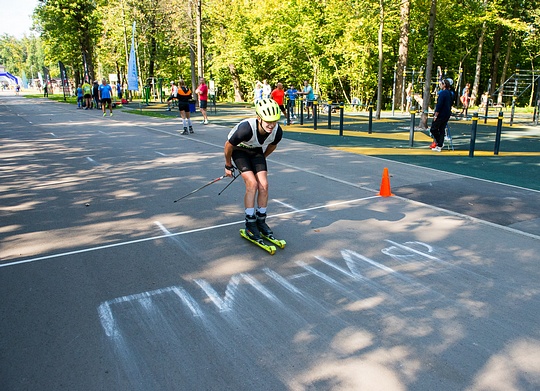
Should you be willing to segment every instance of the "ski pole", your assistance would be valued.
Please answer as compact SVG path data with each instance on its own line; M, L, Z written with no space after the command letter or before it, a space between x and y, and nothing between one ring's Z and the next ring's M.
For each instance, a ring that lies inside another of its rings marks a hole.
M217 182L221 180L226 177L224 174L223 176L216 178L215 179L200 187L181 197L174 201L174 203L175 203L197 192L208 186Z
M240 174L234 175L234 172L233 174L233 178L225 187L222 191L217 194L220 195L234 182L234 181L239 175L240 177Z

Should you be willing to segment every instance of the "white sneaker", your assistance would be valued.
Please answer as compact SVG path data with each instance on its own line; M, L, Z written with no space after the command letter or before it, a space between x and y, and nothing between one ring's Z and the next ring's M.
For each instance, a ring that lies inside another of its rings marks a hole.
M437 147L431 149L432 151L437 152L441 152L442 148L441 150L441 147L437 146Z
M203 123L204 125L208 124L208 120L204 120Z

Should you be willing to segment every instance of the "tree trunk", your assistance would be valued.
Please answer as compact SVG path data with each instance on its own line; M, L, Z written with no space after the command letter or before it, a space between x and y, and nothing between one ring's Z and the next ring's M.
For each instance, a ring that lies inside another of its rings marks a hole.
M79 68L74 68L73 77L75 79L75 83L76 87L80 84L84 83L83 82L83 78L81 76L81 74ZM534 91L534 88L533 89Z
M376 119L380 119L381 111L382 110L383 92L382 86L383 82L383 40L384 18L384 0L380 0L380 22L378 34L378 50L379 54L378 77L377 102L376 115Z
M534 64L534 60L535 59L531 58L531 82L530 97L528 105L528 107L532 107L535 106L534 99L535 101L535 95L539 93L538 92L535 87L535 83L538 76L536 73Z
M150 45L149 66L149 77L154 77L155 75L155 59L157 55L157 42L154 35L152 35L150 41ZM154 32L154 25L152 29Z
M194 30L193 9L193 2L194 1L190 0L187 5L188 18L190 23L189 32L189 50L190 54L191 74L191 86L192 96L195 101L196 99L196 95L195 91L198 85L197 80L196 64L195 51L195 34Z
M410 25L410 0L402 0L400 7L400 18L401 24L398 56L395 95L394 102L399 105L402 111L404 110L404 99L403 95L405 80L405 76L404 72L406 68L408 60L408 40Z
M491 90L488 92L491 96L495 90L496 85L495 81L497 80L501 46L501 42L503 30L503 26L499 25L496 30L494 35L493 42L493 49L491 63L491 79L493 82L491 86Z
M435 25L436 17L437 0L431 0L428 34L428 46L425 75L425 80L423 92L422 113L420 123L420 128L427 129L428 114L431 94L431 77L433 64L434 50Z
M502 71L499 85L502 86L506 80L506 76L508 68L508 66L511 54L513 42L513 31L511 30L508 37L507 44L507 49ZM501 104L503 103L503 98L504 88L499 91L498 99L498 103Z
M242 91L241 92L240 78L234 64L229 64L229 69L234 88L235 102L244 102L244 99Z
M478 50L476 64L476 68L474 82L471 95L471 104L476 104L477 102L479 88L481 68L482 56L483 45L487 28L486 22L484 22L482 26L481 34L479 38L478 45Z
M199 77L204 77L204 68L203 53L202 30L202 0L197 0L197 18L196 22L197 40L197 46L198 68L198 73Z

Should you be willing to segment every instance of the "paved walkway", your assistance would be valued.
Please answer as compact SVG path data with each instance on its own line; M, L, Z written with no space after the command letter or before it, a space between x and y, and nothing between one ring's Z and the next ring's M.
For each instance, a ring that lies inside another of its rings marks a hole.
M492 109L486 122L481 111L477 128L474 157L469 157L472 122L469 116L465 121L461 118L452 118L449 124L452 142L447 142L442 153L434 153L428 148L431 141L428 130L418 129L419 117L416 118L413 144L410 148L411 115L399 112L383 112L379 120L373 119L370 134L368 112L346 112L343 121L343 133L340 137L339 113L331 114L331 127L328 126L328 116L321 113L315 131L313 120L307 120L301 125L299 119L294 119L295 123L283 126L286 138L329 147L338 150L367 155L383 157L386 159L468 176L512 185L540 191L540 125L535 125L531 114L517 114L510 125L511 111L505 108L503 115L502 134L498 156L494 154L495 138L498 112ZM219 103L215 106L210 105L208 111L210 123L230 128L239 121L255 114L251 104L241 104ZM168 118L180 116L176 110L166 111L166 103L152 102L148 105L138 102L134 102L121 108L123 110L148 115ZM191 116L195 122L201 122L202 116L198 111Z
M287 239L287 247L271 256L239 237L238 230L244 225L243 186L238 180L220 195L228 180L174 203L181 196L223 173L223 143L232 124L253 113L249 107L212 112L210 125L202 126L196 113L195 133L183 136L175 112L158 119L117 111L112 118L47 99L0 98L2 226L0 254L1 330L0 358L9 357L2 369L2 385L9 390L48 389L168 390L179 384L187 390L225 389L238 391L341 388L351 390L540 390L540 342L538 334L540 303L538 256L540 249L540 192L445 172L437 169L453 152L419 155L430 141L421 141L421 130L414 148L409 148L399 121L388 117L374 123L374 135L364 135L365 115L351 116L351 135L320 134L307 127L285 127L286 137L269 159L271 183L269 222L278 236ZM356 148L371 142L375 151L393 145L400 159L433 159L435 169L339 150L345 139ZM378 196L383 168L390 170L393 197ZM497 172L485 156L462 157L464 165L484 160L487 171ZM318 138L334 148L292 140ZM489 158L509 162L504 155ZM522 169L519 161L509 169Z
M540 125L535 126L532 122L532 114L517 114L510 127L510 111L503 112L502 136L498 155L494 154L495 139L498 113L491 111L486 122L482 112L478 120L474 157L469 157L472 123L471 119L452 118L449 124L452 142L447 142L442 153L434 153L428 148L431 141L428 130L418 129L419 119L416 117L413 147L410 147L410 134L411 120L410 116L396 111L393 116L391 112L384 112L381 119L372 121L372 134L369 133L369 116L367 112L348 112L344 114L343 129L343 136L340 136L339 112L331 114L331 128L328 127L328 115L320 114L315 131L313 120L306 120L302 126L299 119L295 119L293 124L283 126L287 138L354 153L376 156L411 164L532 189L540 191ZM231 127L239 121L254 114L253 108L248 104L219 104L208 109L210 123ZM146 114L169 116L179 116L177 111L166 111L166 104L154 103L147 105L136 104L127 106L123 110L136 110ZM200 121L201 114L197 112L193 114L194 121Z

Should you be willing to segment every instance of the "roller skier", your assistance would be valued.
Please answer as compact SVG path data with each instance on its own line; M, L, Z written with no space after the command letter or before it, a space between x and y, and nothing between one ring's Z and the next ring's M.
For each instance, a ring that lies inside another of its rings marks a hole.
M266 222L268 198L267 164L266 159L276 148L282 138L283 132L279 124L281 113L279 105L273 99L261 99L255 105L256 117L246 119L237 124L230 132L224 146L225 164L225 176L233 177L235 166L240 172L245 184L246 190L244 199L245 213L245 229L239 230L242 236L272 254L275 252L275 247L264 242L263 238L282 248L285 246L285 241L274 238L272 231Z

